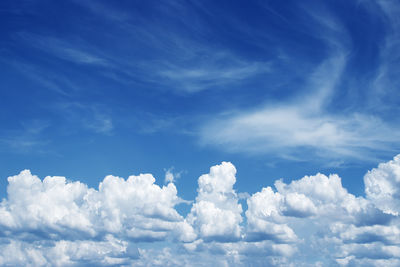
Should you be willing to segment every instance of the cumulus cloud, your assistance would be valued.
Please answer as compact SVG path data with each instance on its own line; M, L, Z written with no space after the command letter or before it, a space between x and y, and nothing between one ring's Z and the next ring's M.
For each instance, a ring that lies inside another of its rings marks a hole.
M332 261L345 265L350 264L359 265L367 260L372 265L377 266L384 260L396 258L395 254L399 247L400 238L397 213L387 207L388 203L397 203L396 195L385 194L385 199L375 202L368 194L369 186L367 181L375 181L374 188L379 184L389 184L397 179L400 173L393 171L400 165L397 157L392 161L380 165L365 175L367 198L353 196L342 186L340 177L336 175L327 176L320 174L313 176L306 176L299 180L294 180L290 184L286 184L279 180L275 182L276 193L271 187L263 188L261 192L254 193L247 201L248 207L246 214L248 224L247 229L248 241L264 239L287 244L307 255L317 255L322 250L331 257ZM376 199L381 200L378 195Z
M133 259L139 258L139 250L135 247L129 246L127 242L116 239L109 234L104 241L82 240L71 241L63 240L52 242L41 241L33 242L29 242L18 240L12 240L7 243L2 243L2 253L0 256L0 265L5 266L59 266L94 265L98 266L117 265L129 263Z
M365 192L368 198L376 204L380 208L387 213L398 215L400 211L400 155L397 155L393 160L386 163L379 164L378 168L375 168L367 173L364 178L365 188Z
M155 178L150 174L143 174L136 176L130 176L127 180L114 176L108 176L100 183L98 191L79 182L68 182L65 177L46 177L42 182L38 177L31 174L29 170L24 170L19 175L8 177L9 184L7 189L8 199L2 200L0 208L0 224L6 235L19 235L23 238L40 239L45 236L50 239L59 240L63 239L74 240L84 238L102 238L107 234L113 234L117 236L123 236L129 239L146 241L155 240L163 240L176 229L183 227L183 218L173 207L181 201L177 194L177 190L173 183L160 187L155 184Z
M236 181L236 168L230 163L224 162L220 165L214 166L210 169L210 173L201 176L198 181L199 186L198 191L198 195L189 215L188 220L195 228L201 237L206 240L232 241L240 238L241 230L239 225L242 221L241 212L242 214L242 208L238 201L238 197L233 187Z
M319 173L286 183L280 180L241 200L234 187L236 182L236 169L232 163L224 162L210 168L210 173L199 176L197 196L185 218L174 207L181 202L174 184L170 181L162 187L155 183L155 179L150 173L131 176L126 179L110 175L104 178L97 188L90 188L84 183L70 181L64 177L46 177L42 180L27 170L8 178L7 196L0 204L0 265L62 266L69 265L90 265L185 266L190 265L207 266L215 264L230 266L267 265L274 266L289 265L396 266L400 260L400 234L398 209L400 172L400 154L392 160L381 164L364 176L366 196L354 196L343 187L339 175L333 174L328 176ZM244 212L240 201L246 201L247 208Z

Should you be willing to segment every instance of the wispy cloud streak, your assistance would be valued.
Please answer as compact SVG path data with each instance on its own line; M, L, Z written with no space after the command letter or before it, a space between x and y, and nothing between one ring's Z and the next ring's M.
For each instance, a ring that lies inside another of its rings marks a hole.
M327 16L321 17L311 13L319 30L313 31L322 33L317 37L324 41L330 55L314 68L313 72L307 74L306 83L298 85L298 93L282 101L268 101L259 107L246 110L235 111L208 121L199 129L201 143L215 145L230 151L272 155L276 157L288 158L300 160L339 159L376 160L376 152L392 153L397 149L395 145L400 139L398 126L384 120L379 116L356 110L335 110L336 102L335 94L342 85L342 81L347 78L346 70L349 58L349 47L348 35L344 28L338 21ZM304 157L304 151L308 151L309 156Z

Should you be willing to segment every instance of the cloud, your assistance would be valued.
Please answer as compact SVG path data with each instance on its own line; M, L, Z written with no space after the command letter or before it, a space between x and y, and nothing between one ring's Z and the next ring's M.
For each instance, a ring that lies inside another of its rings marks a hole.
M1 215L0 224L6 235L16 235L23 239L39 240L45 238L56 240L66 239L73 240L84 238L102 238L109 233L118 236L124 236L132 240L150 241L155 240L163 240L176 229L182 226L183 219L173 207L181 201L177 194L174 184L170 183L162 188L155 184L155 178L149 174L142 174L138 176L130 176L127 180L113 176L108 176L100 183L98 191L78 182L69 182L63 177L46 177L43 181L26 170L17 175L8 178L9 185L7 189L8 199L1 202L0 211Z
M44 52L63 60L78 64L90 65L99 66L105 67L110 65L108 60L99 55L89 52L95 50L95 49L81 42L71 43L62 39L47 36L43 36L35 34L23 32L17 33L17 38L18 38L32 46L43 51Z
M14 61L11 65L18 71L27 77L41 86L54 92L64 96L68 96L71 95L71 91L76 91L78 87L75 83L71 81L68 77L54 73L54 70L48 70L44 71L41 67L37 65L33 65L20 61Z
M396 99L391 96L396 93L396 88L400 81L398 77L399 53L400 27L400 22L397 15L400 10L400 6L397 1L385 0L368 3L366 6L371 15L376 16L385 27L385 34L380 45L379 60L371 83L369 86L368 96L369 98L368 105L377 112L385 114L388 112L392 113L398 107Z
M393 146L400 138L397 125L392 124L383 120L378 116L358 111L337 112L327 111L332 104L334 93L342 78L348 59L345 48L336 48L331 51L331 56L320 63L308 78L306 84L301 87L301 93L283 101L268 102L257 107L238 111L226 112L207 121L200 127L198 133L202 144L215 146L231 152L242 152L254 154L280 155L281 158L299 160L312 160L321 159L322 161L344 159L372 160L377 152L393 152ZM310 156L305 158L304 151L308 152Z
M113 133L114 127L113 119L111 114L111 110L107 106L103 105L82 103L78 102L60 102L51 106L51 109L56 112L71 125L78 125L78 126L91 131L95 133L109 135ZM68 127L73 129L75 127Z
M257 155L265 155L282 159L302 161L321 161L328 165L335 165L353 160L374 161L381 155L395 154L400 137L397 120L391 115L398 105L393 97L396 86L395 70L398 59L396 49L399 38L399 22L396 16L399 5L392 1L379 1L377 5L365 1L360 6L364 11L373 13L370 19L377 19L385 25L389 25L387 34L381 47L375 47L381 59L378 65L377 78L371 82L371 73L365 74L365 83L360 83L360 77L353 76L355 46L360 45L354 40L346 24L322 5L301 8L308 19L303 21L302 30L306 30L319 41L319 46L323 48L325 54L320 57L311 57L316 61L308 65L294 57L271 60L273 74L281 73L275 67L281 66L285 71L282 82L291 89L281 93L283 97L266 96L255 105L238 109L226 110L207 119L197 128L200 144L213 146L229 152ZM270 90L286 90L274 83L272 79L268 79ZM296 83L284 83L298 75ZM345 92L357 92L356 96ZM376 105L371 107L370 102Z
M399 218L397 204L400 198L396 190L400 176L400 154L392 160L382 164L365 174L366 197L352 195L342 185L340 177L334 174L328 176L319 173L286 183L278 179L273 187L268 186L246 198L247 207L244 212L234 185L236 181L236 169L232 163L224 162L210 168L210 173L199 176L197 196L185 218L174 207L182 202L172 181L161 187L155 183L155 178L150 174L142 174L125 179L110 175L104 178L97 188L89 188L86 184L57 176L40 179L27 170L8 178L7 196L0 204L0 265L64 266L69 265L92 265L183 266L187 265L206 266L211 264L243 266L254 265L286 266L297 265L344 265L396 266L399 262L400 240Z
M293 180L290 184L286 184L279 180L275 182L276 192L270 187L265 188L260 192L254 194L247 200L249 209L245 212L248 223L247 241L272 240L276 243L285 243L306 254L316 253L321 247L336 254L335 261L343 263L343 259L351 256L353 264L359 264L367 259L380 261L384 259L397 258L393 251L399 250L400 230L398 226L399 219L397 214L393 215L386 208L370 198L356 197L343 188L340 179L337 175L326 176L321 173L314 176L306 176L299 180ZM394 161L382 164L377 168L366 174L365 179L375 178L382 183L393 179L389 176L382 176L380 172L400 166L395 157ZM391 196L391 201L397 202L398 196ZM400 176L395 174L394 177Z
M129 247L128 243L114 238L111 236L107 236L104 241L72 241L62 240L52 243L49 247L49 242L40 242L32 243L16 240L12 240L7 244L2 244L3 253L0 256L0 264L6 266L59 266L77 266L88 265L105 266L127 264L133 259L137 259L139 255L138 249L134 247Z
M241 235L241 229L239 224L242 222L241 212L242 214L242 208L238 201L238 197L233 187L236 181L236 168L230 163L224 162L220 165L214 166L210 169L210 173L200 176L198 182L199 186L198 191L198 195L189 215L188 216L188 222L192 224L200 237L207 241L217 240L224 242L233 241L239 239Z
M85 14L96 20L97 15L109 20L113 24L98 25L99 29L108 28L107 34L100 37L109 41L120 40L125 40L119 43L114 42L112 48L105 42L92 42L86 35L85 31L76 30L66 37L59 36L57 32L41 34L25 31L14 34L13 39L28 49L33 49L47 58L46 72L53 72L60 67L54 59L59 60L63 63L73 63L89 71L85 78L97 84L99 76L111 79L119 85L141 85L145 84L153 89L163 89L167 88L171 91L181 93L195 93L206 90L215 89L227 89L240 86L253 78L271 72L271 64L264 59L256 60L248 59L239 53L222 45L211 44L209 38L202 35L210 30L204 27L209 22L197 13L194 6L168 3L151 7L159 19L151 21L136 9L130 12L105 3L80 3L74 1L86 9ZM69 81L72 71L60 71L58 77L48 77L37 70L37 62L33 64L15 64L22 73L45 87L64 95L69 95L69 86L74 83ZM171 26L176 22L181 23L181 18L190 31L201 33L194 40L192 35L184 30ZM200 22L195 24L187 24L185 18L195 18ZM95 80L91 78L95 72L99 75ZM23 65L33 65L33 71ZM171 16L171 14L180 14L180 16ZM134 44L126 47L126 43ZM83 87L88 87L86 82Z
M191 55L183 60L172 63L163 62L160 66L163 66L159 69L158 74L165 82L178 89L191 93L216 88L220 88L236 84L239 82L247 80L257 75L270 72L270 64L266 62L250 62L241 60L236 56L230 53L219 51L211 51L203 47L198 51L192 52Z
M165 183L172 183L176 182L177 179L181 178L182 174L186 172L185 171L173 172L174 168L175 167L171 167L167 169L164 169L165 173L165 177L164 179Z
M48 121L40 120L25 120L20 123L20 127L12 130L3 131L0 135L0 146L5 146L10 148L15 153L32 153L30 152L39 153L48 153L47 146L51 141L42 139L41 135L49 128L50 124Z
M386 163L379 164L378 168L374 168L365 175L364 179L365 187L365 191L367 198L373 202L381 209L385 212L391 214L395 215L399 215L400 209L400 156L398 155L392 160Z

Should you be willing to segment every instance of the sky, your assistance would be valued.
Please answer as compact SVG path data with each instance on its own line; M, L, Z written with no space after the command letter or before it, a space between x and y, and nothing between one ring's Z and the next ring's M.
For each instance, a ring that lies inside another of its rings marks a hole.
M400 56L400 2L392 0L218 1L95 1L5 0L0 3L0 247L0 265L71 266L400 266L400 260L400 112L399 78Z

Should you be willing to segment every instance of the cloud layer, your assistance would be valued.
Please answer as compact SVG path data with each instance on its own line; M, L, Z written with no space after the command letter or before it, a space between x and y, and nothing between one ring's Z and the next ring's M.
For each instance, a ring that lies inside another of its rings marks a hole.
M0 218L1 240L0 265L33 265L37 266L94 265L205 265L213 264L237 266L262 265L329 265L398 266L400 262L399 194L400 172L400 154L392 160L382 164L365 174L365 197L352 195L342 186L340 176L333 174L328 176L319 173L286 183L278 179L272 187L266 187L248 197L245 210L234 187L236 180L236 169L232 163L224 162L210 168L210 172L199 177L197 195L186 217L178 213L175 206L185 201L178 196L176 186L170 181L167 185L159 186L151 174L142 174L125 179L111 175L104 178L96 190L80 182L70 181L64 177L46 177L42 180L27 170L8 178L7 197L0 203Z

